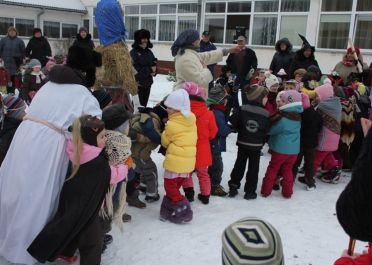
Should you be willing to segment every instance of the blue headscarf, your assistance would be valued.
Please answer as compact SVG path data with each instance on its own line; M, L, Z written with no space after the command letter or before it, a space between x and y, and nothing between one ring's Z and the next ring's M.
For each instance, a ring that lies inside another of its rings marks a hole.
M124 24L122 11L119 2L116 0L101 0L97 5L95 17L96 24L98 29L100 44L105 46L110 45L118 41L125 40L127 37L127 32Z
M186 48L188 48L192 46L192 43L200 38L199 32L195 30L185 30L187 31L183 31L178 37L173 44L171 48L173 58L174 57L178 54L179 50L180 51L180 55L184 54L185 47Z

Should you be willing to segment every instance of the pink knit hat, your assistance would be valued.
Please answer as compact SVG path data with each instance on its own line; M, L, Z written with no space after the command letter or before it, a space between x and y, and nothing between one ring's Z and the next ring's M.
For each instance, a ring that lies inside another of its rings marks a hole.
M298 92L294 90L286 90L288 91L284 91L277 96L279 96L281 101L286 105L292 104L290 105L294 106L302 105L302 98L301 93Z
M56 65L56 62L52 59L50 60L46 63L46 68L49 69L49 67Z
M325 84L316 88L315 91L321 102L322 101L328 99L334 96L334 90L332 86L328 83Z
M198 96L203 98L204 100L206 97L206 93L204 88L198 84L197 84L193 82L186 82L184 83L183 84L183 89L186 90L187 93L192 96Z
M311 105L310 102L309 96L305 93L301 93L302 101L302 103L304 110L309 109Z

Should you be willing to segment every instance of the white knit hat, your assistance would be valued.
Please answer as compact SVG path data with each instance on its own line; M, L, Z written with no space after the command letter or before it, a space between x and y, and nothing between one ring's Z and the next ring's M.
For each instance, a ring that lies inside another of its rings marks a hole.
M189 94L183 89L179 89L169 94L164 103L164 105L168 107L181 112L185 117L189 117L191 113L190 109L190 105Z
M273 85L278 84L279 84L279 80L278 79L275 75L271 74L270 75L266 75L266 72L265 75L267 78L265 80L266 86L269 90Z

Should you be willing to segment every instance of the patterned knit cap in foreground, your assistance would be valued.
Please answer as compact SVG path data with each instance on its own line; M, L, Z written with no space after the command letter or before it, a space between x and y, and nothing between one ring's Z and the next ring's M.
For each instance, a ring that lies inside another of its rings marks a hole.
M267 222L256 218L245 218L230 225L226 228L222 236L222 264L224 265L284 265L284 261L283 250L280 236L274 227Z

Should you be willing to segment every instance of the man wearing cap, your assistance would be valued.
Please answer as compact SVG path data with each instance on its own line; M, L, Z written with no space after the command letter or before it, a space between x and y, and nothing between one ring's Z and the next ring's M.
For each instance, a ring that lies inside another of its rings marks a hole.
M26 57L28 57L31 59L35 59L39 60L43 68L45 66L48 61L47 57L51 57L52 54L50 45L47 39L43 36L42 37L42 32L40 28L35 28L33 31L33 36L28 43L26 49Z
M210 35L209 31L205 31L202 33L202 37L200 43L200 52L205 52L215 50L217 49L215 45L210 41ZM216 64L212 64L207 66L211 73L214 78L214 69ZM213 85L213 81L209 83L209 88L210 90Z
M81 27L79 30L78 34L76 35L76 39L73 44L73 46L78 46L82 48L87 48L91 50L93 50L95 47L93 40L92 42L92 37L90 33L89 35L88 29L85 27Z
M245 36L239 36L237 39L237 43L240 48L241 46L241 51L236 54L230 54L226 60L226 64L230 66L233 74L236 74L236 85L242 89L249 83L252 76L254 72L257 68L258 61L256 55L254 51L246 46L246 40ZM233 103L234 107L239 106L237 93L233 93ZM244 95L242 98L243 104L246 103L246 98Z

